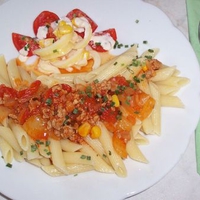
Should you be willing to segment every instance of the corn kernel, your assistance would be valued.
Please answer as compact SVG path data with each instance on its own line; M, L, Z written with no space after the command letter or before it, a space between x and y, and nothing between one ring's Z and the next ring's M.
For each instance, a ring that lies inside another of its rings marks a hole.
M101 134L101 130L99 126L96 125L91 128L90 137L93 139L99 138Z
M120 103L117 95L112 95L112 102L114 102L114 106L117 107L121 106L120 105Z
M148 69L149 68L145 65L142 67L143 71L147 71Z
M87 122L83 123L78 129L78 132L80 136L85 137L89 134L91 129L91 125Z

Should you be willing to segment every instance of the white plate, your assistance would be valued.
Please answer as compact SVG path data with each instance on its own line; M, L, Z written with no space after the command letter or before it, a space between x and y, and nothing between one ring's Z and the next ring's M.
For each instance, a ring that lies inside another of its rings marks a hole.
M75 200L75 199L90 200L122 199L135 194L139 193L153 185L166 175L176 164L185 150L188 144L190 136L194 131L199 117L200 87L200 75L197 60L193 51L187 39L173 26L168 18L157 8L137 0L103 0L99 1L87 0L82 1L78 0L57 0L53 1L45 0L13 0L3 4L0 8L0 25L1 29L0 36L0 53L4 54L7 60L18 55L12 44L11 37L11 32L16 32L28 35L33 35L32 27L32 23L37 14L44 10L50 10L56 13L60 16L64 16L67 12L74 8L80 8L95 20L99 26L99 30L116 27L119 41L125 44L139 43L139 52L141 52L149 48L157 47L161 49L157 58L167 65L176 65L181 72L181 75L190 78L191 83L180 91L178 94L185 105L185 109L175 109L170 108L162 109L162 137L154 136L149 136L150 145L143 147L142 150L150 162L149 164L142 164L127 159L125 163L128 170L128 178L120 178L115 175L102 174L95 172L90 172L74 176L70 176L55 178L49 177L40 170L26 163L18 163L14 162L12 169L6 167L2 159L0 159L0 192L11 198L19 200L28 199L40 200L44 199L53 200L57 199L62 200L66 199ZM148 41L148 44L143 44L144 40ZM135 23L137 19L140 23Z

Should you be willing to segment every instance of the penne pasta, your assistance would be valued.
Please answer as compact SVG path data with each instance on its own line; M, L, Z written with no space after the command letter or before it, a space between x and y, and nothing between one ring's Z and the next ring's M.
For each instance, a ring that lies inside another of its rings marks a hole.
M55 139L50 139L50 146L49 144L50 149L52 162L55 167L64 174L69 174L69 172L64 160L64 158L61 146L60 141L54 140Z
M41 169L50 176L55 177L62 176L66 175L60 171L53 165L49 165L47 166L41 166Z
M105 126L101 123L97 124L101 127L101 131L102 133L99 139L102 144L103 148L104 147L106 154L109 159L111 163L113 168L114 168L116 174L121 177L125 177L127 174L126 168L121 158L115 151L113 147L111 137L108 131Z
M85 146L84 144L80 151L89 155L90 155L92 160L94 169L97 171L105 173L114 173L113 168L109 165L94 151L89 145L85 144Z
M16 139L17 139L18 143L23 151L27 151L29 147L29 138L27 134L23 128L18 124L14 123L13 121L9 121L9 125L13 133L14 134Z
M14 155L12 147L8 144L8 142L1 137L0 138L0 148L2 155L3 158L5 163L7 164L8 163L12 163L14 157L13 153Z
M12 131L9 127L6 127L0 126L0 137L1 137L13 148L16 152L20 153L22 150L20 146L17 141L17 140L14 135Z
M39 160L43 167L44 166L50 166L51 164L51 160L47 158L43 158L39 159Z
M13 59L9 61L7 65L7 69L11 85L13 88L18 89L19 84L22 82L20 74L19 69L17 66L16 61L16 59Z
M28 161L41 158L40 154L39 153L38 147L34 140L30 138L30 141L28 149L26 152L26 158Z
M19 162L24 162L26 157L26 152L22 151L19 153L14 150L13 153L14 159Z
M142 129L144 133L148 135L149 134L154 134L154 127L151 115L149 117L143 120L142 125Z
M164 107L173 107L180 108L184 108L184 105L180 98L176 96L166 95L161 95L160 98L161 106Z
M97 154L101 156L101 158L109 164L110 164L110 162L107 156L106 157L106 153L102 145L98 139L92 139L92 138L88 136L84 138L88 145L89 144L95 151L95 152L99 153Z
M179 88L184 86L188 84L189 83L189 79L185 77L172 76L162 81L159 81L155 83L158 85L165 85L175 87L179 87Z
M130 138L132 139L128 141L126 147L126 149L130 158L139 162L146 163L148 163L148 161L139 148L134 139L135 138Z
M65 163L70 164L78 164L93 165L92 157L90 155L84 154L81 152L63 152L64 159Z
M161 81L163 81L171 77L175 71L175 68L173 67L164 67L166 68L162 68L156 71L156 76L152 77L150 80L154 82Z
M156 100L156 102L153 110L151 114L152 122L153 122L154 130L153 132L158 135L160 135L161 131L161 110L160 95L159 90L155 84L151 82L149 84L152 97Z
M159 91L160 94L163 95L172 95L176 93L177 93L180 88L175 86L160 85L157 85L157 87Z
M66 139L64 140L60 140L61 147L63 151L70 152L75 152L81 149L82 147L82 145L69 141L71 140Z
M7 69L7 66L6 61L4 55L1 54L0 57L0 64L1 68L0 77L0 83L3 84L8 85L6 86L11 86L11 85Z

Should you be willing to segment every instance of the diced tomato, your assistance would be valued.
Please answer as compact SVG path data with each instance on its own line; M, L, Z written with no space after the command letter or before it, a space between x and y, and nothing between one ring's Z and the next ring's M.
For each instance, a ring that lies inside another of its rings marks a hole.
M95 98L86 97L84 100L84 105L82 105L86 108L87 108L88 113L90 114L94 114L98 112L100 105L101 104L98 104L96 100L95 99Z
M61 84L63 90L68 91L66 92L71 92L72 90L71 86L70 86L67 84Z
M48 99L53 97L53 93L52 88L47 89L45 92L44 92L42 96L43 96L44 103L47 99Z
M110 108L104 108L104 110L103 110L101 115L100 116L101 120L102 120L109 123L114 124L115 124L117 120L118 113L117 109L116 111L114 111Z
M37 42L34 38L27 36L16 33L12 33L12 37L13 43L16 49L19 51L24 48L26 52L27 51L28 52L27 56L31 56L33 55L33 51L39 48L39 46Z
M114 149L116 150L117 154L121 156L121 158L125 159L125 157L126 159L128 155L126 149L126 145L125 141L116 134L113 134L112 140Z
M37 91L38 91L41 84L41 81L37 80L33 82L29 87L29 88L19 91L18 94L19 101L22 103L30 100Z
M119 75L111 78L109 79L113 82L111 83L122 86L128 86L128 83L125 77Z
M30 110L26 107L22 107L21 106L20 111L18 115L18 118L19 124L23 125L27 119L31 116Z
M99 26L85 13L81 10L76 8L76 9L71 10L66 16L67 17L71 20L75 18L76 17L85 17L88 21L91 26L92 30L93 33L97 28Z
M48 11L44 11L40 13L35 19L33 23L33 28L35 35L37 35L38 29L41 26L46 26L48 27L48 31L47 38L55 37L54 33L53 35L53 30L50 25L51 25L52 22L59 20L59 18L55 13Z
M114 41L118 40L117 39L117 37L116 30L114 28L110 28L112 29L108 29L100 32L96 32L95 31L94 36L102 36L107 34L111 36ZM98 52L105 52L108 51L104 49L101 45L101 43L94 43L94 42L92 39L89 43L89 44L93 50L97 51Z
M9 96L7 97L13 98L17 97L17 91L14 89L6 86L2 84L1 86L0 84L0 96L1 98L5 96L3 95Z

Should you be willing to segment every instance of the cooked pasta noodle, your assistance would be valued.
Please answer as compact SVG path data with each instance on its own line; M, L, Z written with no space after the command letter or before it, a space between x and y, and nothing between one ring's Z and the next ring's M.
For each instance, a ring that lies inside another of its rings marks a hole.
M8 143L8 142L1 137L0 138L0 149L4 160L6 164L8 163L12 163L14 156L13 149Z

